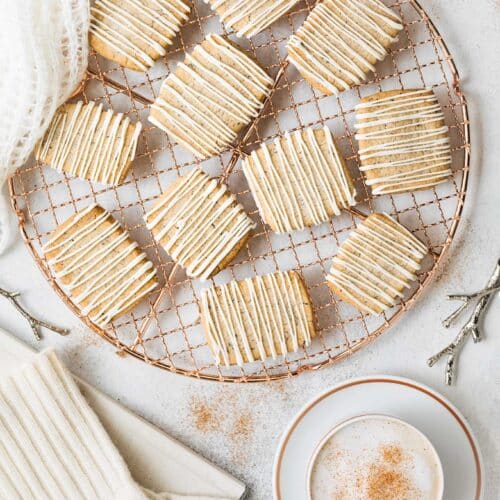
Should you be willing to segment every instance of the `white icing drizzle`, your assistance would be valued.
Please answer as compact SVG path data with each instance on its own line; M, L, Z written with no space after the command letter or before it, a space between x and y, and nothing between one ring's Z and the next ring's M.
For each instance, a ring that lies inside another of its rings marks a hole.
M127 310L154 289L157 285L156 274L152 264L142 251L130 261L130 256L138 247L108 212L104 211L94 204L74 215L63 231L59 231L42 247L45 254L57 251L48 261L49 265L59 267L59 271L54 271L54 276L61 281L83 313L99 326L104 327L113 319ZM90 219L76 230L76 225L86 217ZM125 247L117 253L116 249L125 242Z
M208 279L235 247L255 226L233 194L229 192L226 186L218 183L216 179L211 179L200 168L196 168L175 184L174 188L162 195L150 211L146 213L147 226L152 232L156 241L162 245L167 253L184 267L188 276Z
M125 175L135 155L138 139L142 126L140 122L132 124L129 119L122 114L115 114L110 110L104 111L102 104L97 105L92 101L86 104L79 100L77 104L64 106L58 111L45 135L37 145L35 151L36 159L49 163L54 168L85 179L106 184L117 185Z
M368 72L374 70L373 62L383 60L387 53L387 47L396 40L391 34L403 28L400 18L391 10L378 0L326 0L316 5L300 29L288 41L288 58L307 79L311 80L330 94L336 94L364 81Z
M347 240L343 243L333 261L327 280L344 294L354 306L362 311L374 314L379 314L395 304L397 298L403 296L402 290L409 287L409 283L417 279L416 272L420 269L420 265L427 252L427 248L405 228L391 218L386 213L371 215L353 231Z
M155 60L166 54L165 47L171 44L182 23L187 21L190 7L181 0L97 0L91 8L90 33L112 50L116 54L129 59L140 70L145 71L153 65Z
M195 47L192 53L187 55L183 63L179 63L174 73L170 74L163 83L158 97L151 107L149 121L171 135L178 142L199 157L206 158L217 154L234 141L240 129L258 115L263 105L264 98L269 94L273 81L260 67L241 51L219 35L210 34L203 43ZM216 55L211 55L214 50Z
M250 38L266 28L277 20L295 5L300 0L203 0L208 4L219 14L221 22L223 22L227 28L235 29L237 36Z
M276 138L273 144L273 152L266 143L243 160L243 170L255 199L263 220L276 232L287 232L301 229L312 224L319 224L330 219L332 214L339 215L341 210L355 204L355 192L347 170L339 154L329 129L325 127L319 131L309 128L291 133L286 132L284 138ZM324 140L324 147L320 143L321 136Z
M201 298L203 323L205 327L205 332L217 364L228 366L235 364L240 366L247 362L252 362L258 359L264 360L269 355L274 359L289 352L295 352L303 345L308 346L314 334L314 328L308 318L312 315L312 305L301 289L301 279L294 271L270 274L240 281L233 281L228 284L203 290ZM257 351L256 356L252 349L252 344Z
M394 193L415 189L430 187L447 180L451 173L451 154L448 127L444 125L444 116L438 101L431 89L417 89L386 97L380 97L356 105L357 117L356 129L361 131L354 137L368 143L358 151L361 163L360 170L364 172L371 171L365 183L371 186L374 194ZM386 173L389 168L396 171ZM436 128L425 128L430 125Z

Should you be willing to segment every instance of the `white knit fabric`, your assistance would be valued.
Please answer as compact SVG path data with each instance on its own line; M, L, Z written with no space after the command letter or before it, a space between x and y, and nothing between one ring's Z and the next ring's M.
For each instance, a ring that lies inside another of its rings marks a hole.
M124 461L114 446L94 413L90 408L71 377L51 350L37 356L34 362L0 382L0 490L4 499L107 499L142 500L148 498L133 480Z
M0 498L10 500L98 500L231 500L201 496L186 496L168 492L156 493L141 488L134 481L124 461L107 434L99 420L82 395L70 373L66 370L51 349L37 355L32 362L10 376L0 380Z
M44 134L58 106L67 100L84 76L88 57L89 0L0 0L0 65L2 72L0 83L0 189L12 172L25 163L39 138ZM0 212L0 254L6 244L8 234L6 213L3 208Z

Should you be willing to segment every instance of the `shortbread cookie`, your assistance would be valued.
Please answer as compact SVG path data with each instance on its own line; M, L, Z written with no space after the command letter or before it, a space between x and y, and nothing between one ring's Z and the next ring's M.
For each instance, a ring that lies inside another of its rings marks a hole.
M153 66L154 62L166 54L165 48L170 45L183 23L188 20L191 6L181 0L96 0L91 9L91 17L89 31L89 42L93 49L106 58L132 70L145 71Z
M179 63L174 72L169 75L163 83L158 97L152 106L149 121L166 132L196 156L202 158L207 158L215 155L234 142L240 130L257 116L273 84L273 80L251 59L238 48L223 37L211 34L186 57L184 63Z
M227 28L233 29L237 32L237 36L250 38L272 24L293 7L300 0L205 0L218 15Z
M270 356L274 359L281 355L297 351L300 347L309 345L315 334L312 305L303 281L295 271L270 274L240 281L233 281L227 284L203 290L201 302L201 318L207 341L217 363L227 366L262 360Z
M360 169L366 177L366 184L371 186L374 194L396 193L428 188L446 181L452 173L451 168L451 155L449 134L440 105L432 90L427 89L399 90L381 92L362 99L361 103L356 106L356 137L359 142Z
M272 144L263 144L243 160L243 169L263 220L276 232L288 232L327 221L334 215L339 215L341 210L355 204L355 189L344 161L337 148L329 128L315 129L309 128L291 133L286 132L284 137L278 138Z
M368 73L375 70L374 64L386 57L388 47L393 43L398 32L403 28L400 18L379 0L324 0L316 5L300 29L290 37L287 47L289 60L293 63L305 79L315 88L328 95L335 94L365 81Z
M226 186L211 178L198 168L177 179L157 201L150 211L146 213L146 225L152 232L155 239L175 261L185 268L187 276L207 279L228 265L247 241L251 231L255 225Z
M100 327L104 327L115 318L128 312L157 286L156 273L152 264L138 247L137 243L131 240L127 233L109 213L97 205L91 205L71 217L53 232L50 239L43 247L43 251L49 264L54 270L54 275L68 292L74 302L84 314Z
M135 156L138 139L142 126L140 122L134 124L121 113L117 114L110 110L104 111L102 104L97 105L92 101L86 104L81 101L75 104L66 104L59 109L53 119L49 128L35 149L36 159L50 165L56 169L81 178L109 185L118 185L123 181Z
M427 252L427 248L405 228L384 213L376 213L371 215L356 228L342 244L333 260L327 282L331 289L345 300L364 313L379 314L393 306L398 298L403 297L403 290L410 287L410 283L417 279L416 273L420 268L421 263Z

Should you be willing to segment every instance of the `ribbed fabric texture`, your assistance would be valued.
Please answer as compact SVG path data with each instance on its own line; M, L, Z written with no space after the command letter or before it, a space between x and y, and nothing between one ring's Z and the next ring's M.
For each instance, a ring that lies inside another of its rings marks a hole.
M0 381L0 497L11 500L18 499L99 499L142 500L148 498L133 480L125 463L113 444L96 416L83 397L71 376L60 362L53 351L46 351L36 357L33 363L20 369L17 373Z

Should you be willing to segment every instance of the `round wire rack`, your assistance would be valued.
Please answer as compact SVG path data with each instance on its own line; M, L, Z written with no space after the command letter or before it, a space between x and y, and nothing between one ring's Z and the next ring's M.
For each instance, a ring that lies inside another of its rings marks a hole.
M81 320L120 351L132 355L160 368L188 376L219 381L247 382L279 379L322 367L342 359L374 340L408 310L429 284L454 236L461 216L466 192L470 160L469 124L466 100L460 89L458 71L441 35L416 0L386 1L403 19L404 29L384 60L364 84L335 96L325 96L313 90L286 60L286 42L291 33L299 27L314 5L312 0L301 3L269 28L249 40L243 40L226 31L205 2L195 0L191 15L166 57L145 74L130 71L91 53L87 77L75 99L95 100L144 124L133 167L124 183L117 187L107 187L68 176L34 161L15 173L10 181L11 198L23 237L35 260L53 288ZM204 161L198 160L147 121L149 106L158 94L161 83L178 61L210 32L227 34L248 51L275 80L273 91L260 115L241 135L236 144L218 156ZM332 130L355 181L359 202L354 211L346 212L319 226L287 234L273 234L262 222L241 170L240 158L258 145L290 130L325 124ZM111 212L140 244L156 266L164 289L154 293L130 313L117 319L105 330L92 323L70 299L56 281L41 251L41 246L51 232L68 217L92 203L97 203ZM372 196L359 172L354 135L354 107L362 97L378 91L414 87L431 87L441 103L451 135L453 178L435 188L407 194ZM314 305L317 335L310 346L283 359L259 361L240 367L217 367L204 339L199 317L198 299L202 288L266 273L290 269L297 270L304 278ZM249 242L228 267L207 282L188 278L156 244L144 224L144 213L176 177L192 169L196 164L226 183L258 225ZM363 314L331 293L324 280L331 261L339 246L366 213L385 210L424 242L430 250L415 285L401 302L380 317Z

